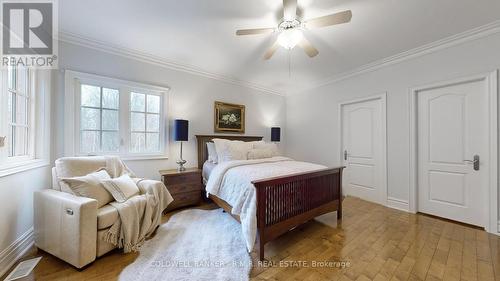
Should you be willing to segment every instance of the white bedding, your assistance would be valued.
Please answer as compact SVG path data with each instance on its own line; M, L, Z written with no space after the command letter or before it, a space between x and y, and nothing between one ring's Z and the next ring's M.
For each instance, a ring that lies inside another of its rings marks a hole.
M207 183L209 178L212 171L217 164L213 163L209 161L205 161L202 168L202 173L203 181L206 186Z
M233 207L232 214L240 216L242 231L249 252L252 251L255 242L257 229L256 216L256 194L254 185L250 182L257 180L273 177L324 169L328 167L320 165L304 162L300 162L286 157L273 157L271 158L252 160L239 160L220 163L213 168L206 186L207 193L212 194L226 201Z

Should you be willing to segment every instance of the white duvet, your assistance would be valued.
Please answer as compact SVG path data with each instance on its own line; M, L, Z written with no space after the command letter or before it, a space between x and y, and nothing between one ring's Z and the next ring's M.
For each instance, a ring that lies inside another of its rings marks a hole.
M300 162L286 157L275 157L271 158L252 160L240 160L224 162L217 165L212 171L206 186L207 193L212 194L226 201L233 207L232 214L240 216L242 231L249 253L253 249L255 242L257 229L256 210L256 191L254 186L251 182L257 180L273 177L324 169L328 167L320 165L304 162Z

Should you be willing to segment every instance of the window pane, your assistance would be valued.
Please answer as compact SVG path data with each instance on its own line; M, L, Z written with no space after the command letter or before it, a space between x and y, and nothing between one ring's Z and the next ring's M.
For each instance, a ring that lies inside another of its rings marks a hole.
M81 129L84 130L99 130L100 128L100 111L99 109L87 108L81 108Z
M155 114L147 114L147 131L150 132L159 132L159 126L160 128L159 121L159 115Z
M17 95L16 96L16 116L15 123L19 125L26 125L27 123L27 105L28 101L25 97Z
M28 74L28 70L25 68L18 68L17 75L17 90L22 94L27 95L27 86Z
M131 136L130 147L130 151L133 153L144 152L145 148L145 134L143 133L132 133Z
M7 136L7 140L8 156L10 157L14 156L14 142L15 130L15 126L9 126L8 134Z
M114 89L102 88L103 94L103 103L102 107L104 108L117 109L119 108L119 91Z
M84 153L96 152L99 151L100 141L100 136L99 138L100 132L98 131L82 131L81 133L80 148L81 152Z
M15 122L15 118L13 115L15 111L14 109L15 105L15 94L10 92L8 92L8 102L7 100L8 106L8 122L10 123Z
M159 113L160 111L160 97L158 96L152 95L148 95L147 98L147 112L154 113Z
M99 87L88 85L81 84L81 106L99 107L101 106L100 87Z
M105 152L115 152L119 151L119 145L120 143L119 136L118 132L103 132L102 135L102 150Z
M119 115L117 110L107 110L103 109L102 114L102 130L118 130L119 128Z
M8 88L14 90L16 89L16 72L15 68L12 68L12 67L8 69Z
M160 150L159 147L159 134L157 133L147 133L146 140L147 142L146 147L148 152L156 152Z
M145 112L145 95L143 94L131 92L131 110L134 111L138 111Z
M143 113L131 113L131 131L140 131L144 132L145 130L145 114Z
M17 156L22 156L27 154L26 147L27 147L26 143L27 139L27 128L21 127L16 127L15 130L15 134L14 155Z

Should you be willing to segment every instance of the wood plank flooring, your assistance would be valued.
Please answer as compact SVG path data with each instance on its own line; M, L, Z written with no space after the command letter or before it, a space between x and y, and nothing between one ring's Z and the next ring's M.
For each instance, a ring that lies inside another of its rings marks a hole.
M298 228L266 245L266 257L269 262L254 266L251 275L251 280L377 280L500 280L500 238L476 228L420 214L415 215L395 210L354 198L349 197L344 200L344 217L337 228L336 214L327 214ZM115 251L101 258L82 271L78 271L65 263L43 252L36 250L25 258L40 256L44 257L33 273L24 280L116 280L122 269L134 261L138 254L123 254ZM340 264L318 264L327 261L345 262L345 267L339 268ZM200 207L208 209L214 208L214 204ZM256 253L252 253L252 258L256 264ZM170 214L164 217L165 222L170 218Z

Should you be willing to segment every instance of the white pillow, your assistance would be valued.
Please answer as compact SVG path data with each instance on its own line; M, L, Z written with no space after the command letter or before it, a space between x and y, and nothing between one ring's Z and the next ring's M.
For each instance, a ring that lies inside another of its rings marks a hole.
M229 141L230 140L222 139L213 139L213 141L216 151L218 164L219 163L223 162L224 157L225 159L224 155L227 154L227 144Z
M254 141L250 142L252 144L252 148L255 148L255 145L263 144L266 143L262 140L258 141Z
M124 202L131 197L139 194L139 189L134 181L130 177L128 174L126 174L117 178L105 180L102 181L103 186L108 190L116 201L121 203Z
M224 156L226 156L225 161L238 160L245 160L249 159L247 157L249 150L251 150L253 146L252 144L248 142L238 141L230 141L227 145L228 150L228 154Z
M207 160L212 163L217 164L218 160L216 148L214 143L212 142L207 142L208 158Z
M218 163L235 160L247 160L247 155L249 150L253 147L252 143L248 142L238 141L231 141L223 139L213 139L217 153L218 160L217 158Z
M99 208L114 200L112 196L104 187L101 183L101 181L111 179L111 178L105 169L101 169L97 171L81 177L63 178L60 179L75 195L95 199L98 201L98 208Z
M274 143L268 143L262 142L264 143L258 143L254 144L253 148L256 149L262 149L271 150L272 152L272 156L278 156L279 154L279 150L276 144Z
M250 149L248 153L248 157L246 157L250 160L255 159L260 159L269 158L273 157L273 151L269 149Z

